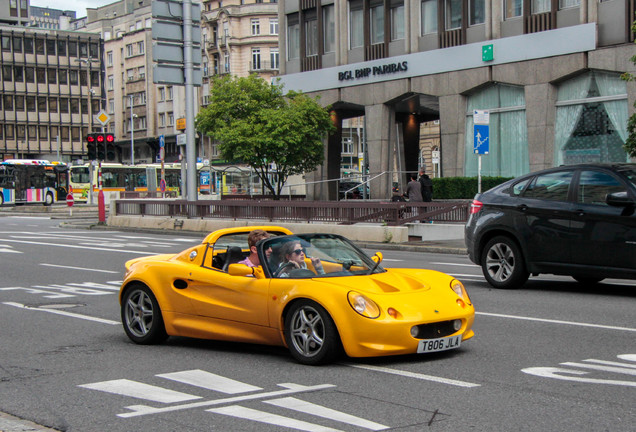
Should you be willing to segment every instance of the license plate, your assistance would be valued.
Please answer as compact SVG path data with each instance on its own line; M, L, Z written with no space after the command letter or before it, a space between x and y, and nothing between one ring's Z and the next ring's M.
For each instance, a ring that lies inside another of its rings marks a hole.
M420 340L418 344L417 353L423 353L438 352L453 349L460 347L462 336L457 334L456 336L434 339Z

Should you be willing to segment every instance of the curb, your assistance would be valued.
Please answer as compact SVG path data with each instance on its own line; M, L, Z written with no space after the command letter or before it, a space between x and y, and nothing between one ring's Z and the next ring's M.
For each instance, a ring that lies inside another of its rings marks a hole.
M0 431L5 432L58 432L58 430L44 427L35 423L12 416L6 413L0 412Z

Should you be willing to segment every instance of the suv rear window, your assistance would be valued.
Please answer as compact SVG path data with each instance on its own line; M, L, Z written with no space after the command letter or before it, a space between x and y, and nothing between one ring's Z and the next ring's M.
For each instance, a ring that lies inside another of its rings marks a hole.
M525 191L523 195L526 198L532 198L553 201L567 201L569 188L573 175L573 171L561 171L539 175L538 175Z

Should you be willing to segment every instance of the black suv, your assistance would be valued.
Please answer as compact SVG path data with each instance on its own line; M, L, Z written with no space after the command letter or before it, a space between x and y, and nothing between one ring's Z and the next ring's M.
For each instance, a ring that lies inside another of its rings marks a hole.
M530 275L545 273L571 276L581 283L596 283L607 277L636 279L636 164L581 164L548 169L518 177L476 196L472 203L469 218L465 228L465 241L471 261L481 266L485 277L491 285L497 288L513 288L522 286Z

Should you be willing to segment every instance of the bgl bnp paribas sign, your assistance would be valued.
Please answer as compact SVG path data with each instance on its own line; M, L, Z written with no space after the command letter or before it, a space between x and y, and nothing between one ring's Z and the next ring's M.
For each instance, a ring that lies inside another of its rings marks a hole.
M338 80L341 81L355 80L356 79L367 78L371 76L386 75L400 72L404 72L408 70L408 61L402 61L402 62L380 65L338 72Z

